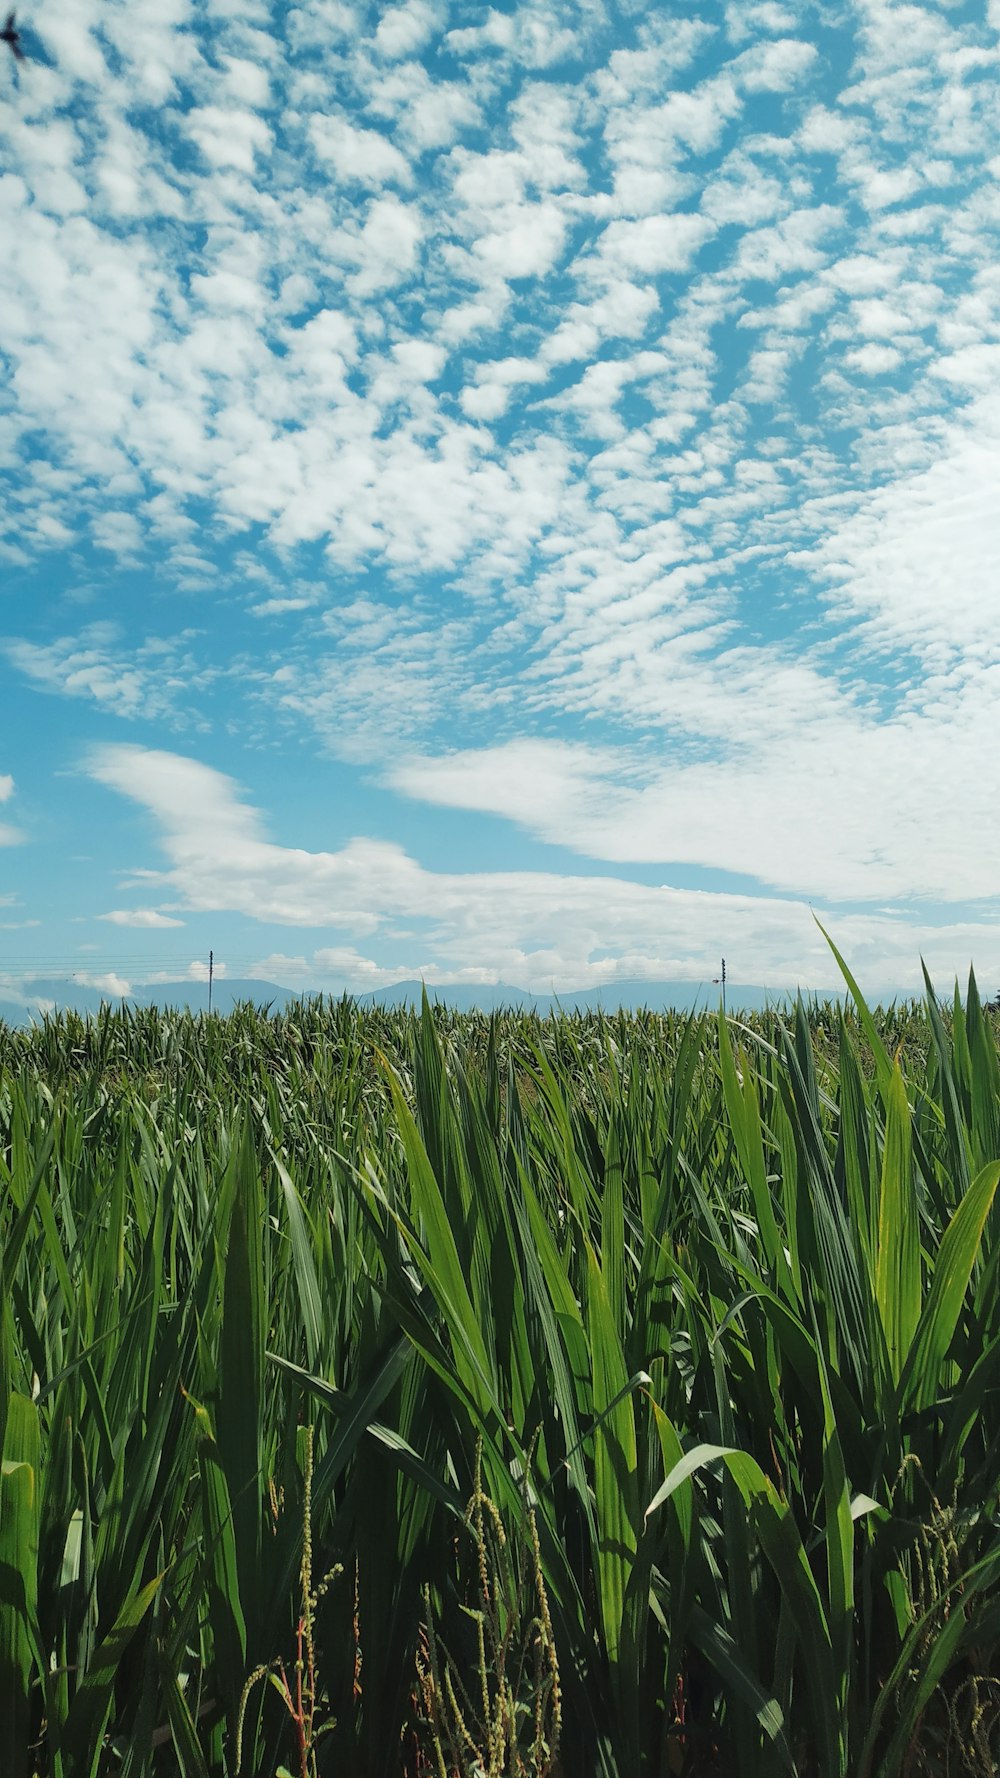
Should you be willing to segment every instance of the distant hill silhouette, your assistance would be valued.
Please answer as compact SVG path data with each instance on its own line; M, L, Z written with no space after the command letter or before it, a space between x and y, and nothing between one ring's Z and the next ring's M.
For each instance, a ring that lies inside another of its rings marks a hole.
M533 1010L543 1017L550 1013L595 1010L691 1010L717 1007L720 989L713 982L621 980L598 987L540 995L511 985L445 984L427 986L428 998L458 1010ZM727 983L727 1004L730 1009L758 1010L787 998L787 991ZM420 1004L423 985L420 980L408 980L357 998L361 1004L392 1006Z
M38 1006L77 1011L83 1014L98 1012L102 1005L121 1005L121 997L79 983L70 978L32 978L20 984L20 991L0 985L0 1018L13 1025L23 1025L38 1015ZM256 1005L280 1009L299 997L296 991L254 979L232 979L224 977L213 981L212 1011L226 1015L237 1003L249 1001ZM132 1005L188 1008L193 1012L208 1011L208 982L178 981L136 986L126 998Z
M428 999L459 1011L511 1009L536 1012L541 1018L559 1011L618 1010L684 1011L714 1009L719 1005L719 986L711 982L623 980L597 987L542 995L507 984L429 984ZM121 998L67 978L31 978L17 988L0 986L0 1019L12 1026L24 1026L49 1007L95 1014L103 1004L119 1005ZM223 1016L241 1001L279 1011L297 999L311 997L311 990L296 990L257 979L217 977L213 985L213 1011ZM136 986L126 998L133 1005L187 1008L195 1013L208 1011L208 982L184 980ZM797 990L728 982L726 1003L731 1012L758 1010L787 1001ZM352 996L360 1006L419 1006L424 984L414 978L368 993ZM823 989L819 998L836 997Z

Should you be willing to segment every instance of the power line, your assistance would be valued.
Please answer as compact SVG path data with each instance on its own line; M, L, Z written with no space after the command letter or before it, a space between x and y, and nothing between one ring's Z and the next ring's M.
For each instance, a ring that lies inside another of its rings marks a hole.
M247 976L255 979L266 959L250 953L235 957L224 955L216 958L213 950L207 959L193 958L189 950L181 955L155 954L128 955L101 953L85 955L60 953L0 961L0 985L18 986L55 978L87 985L87 978L112 975L140 986L161 986L153 977L165 976L168 981L207 982L209 974L220 981ZM204 976L191 976L191 968L200 962Z

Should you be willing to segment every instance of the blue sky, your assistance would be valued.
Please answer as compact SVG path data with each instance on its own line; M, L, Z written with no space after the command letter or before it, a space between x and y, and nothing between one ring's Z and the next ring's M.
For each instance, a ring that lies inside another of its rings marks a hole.
M108 988L202 971L210 946L227 972L339 992L411 977L571 989L628 977L711 977L723 953L737 981L822 986L836 981L815 911L872 988L916 985L921 953L943 983L974 959L983 989L1000 988L997 690L1000 676L1000 3L986 4L580 4L366 6L323 0L270 8L261 0L52 0L21 16L30 62L0 72L0 328L0 981L66 973Z

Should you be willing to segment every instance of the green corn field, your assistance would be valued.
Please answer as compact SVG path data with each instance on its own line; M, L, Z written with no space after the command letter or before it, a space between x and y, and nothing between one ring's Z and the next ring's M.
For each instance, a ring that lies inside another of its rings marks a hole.
M0 1770L3 1778L322 1778L662 1778L665 1774L871 1778L994 1773L1000 1766L1000 1069L996 1015L976 993L873 1013L848 975L848 1000L756 1017L448 1015L361 1011L345 1000L217 1019L123 1008L87 1022L65 1014L0 1038Z

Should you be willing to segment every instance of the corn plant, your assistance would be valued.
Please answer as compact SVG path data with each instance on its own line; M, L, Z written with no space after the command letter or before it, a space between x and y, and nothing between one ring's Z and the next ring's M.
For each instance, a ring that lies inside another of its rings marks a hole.
M1000 1073L995 1009L982 1006L974 979L949 1001L870 1010L845 966L846 998L753 1016L452 1014L445 1008L394 1012L323 1001L211 1019L147 1009L48 1017L24 1033L0 1029L0 1765L11 1778L234 1778L237 1772L407 1778L494 1766L605 1778L684 1773L850 1778L992 1769L1000 1710L1000 1290Z

